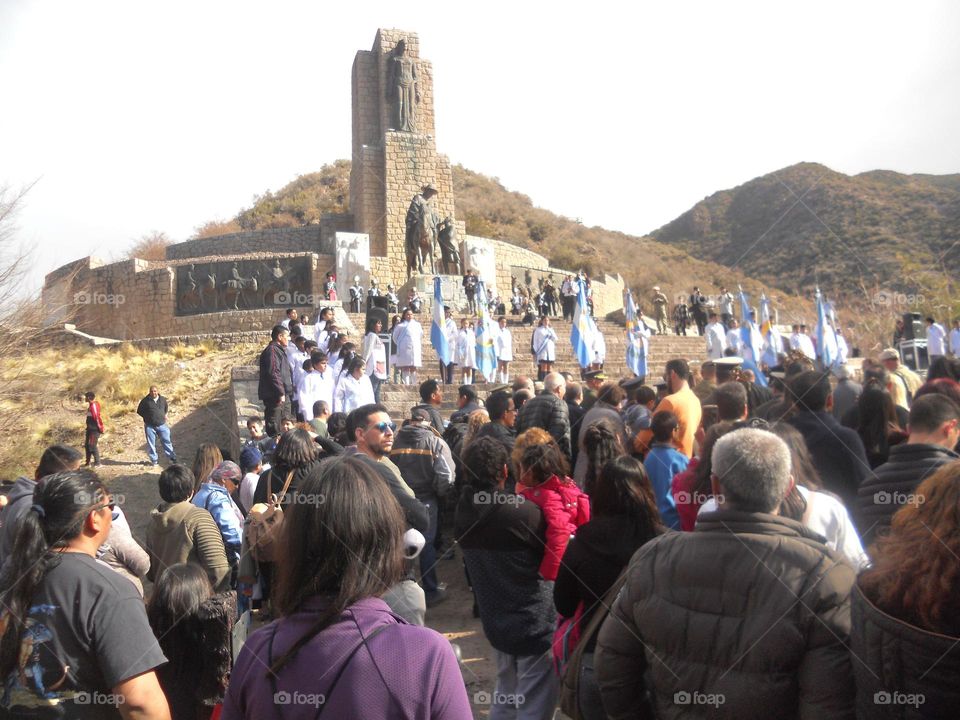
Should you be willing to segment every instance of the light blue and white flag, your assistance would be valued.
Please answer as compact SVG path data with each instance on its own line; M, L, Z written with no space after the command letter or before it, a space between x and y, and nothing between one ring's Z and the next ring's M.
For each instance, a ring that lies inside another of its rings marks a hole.
M739 295L741 322L740 334L741 338L741 355L743 359L743 368L753 371L756 384L763 386L767 386L766 378L759 368L758 363L762 353L763 338L755 322L751 319L749 301L748 297L741 287L739 287Z
M581 368L589 367L593 360L593 335L595 331L595 324L589 315L586 297L586 284L578 279L578 291L571 332L571 341L575 355Z
M477 298L483 298L483 301L478 300L477 304L479 315L475 330L476 340L476 353L477 369L488 382L493 382L496 376L497 366L497 361L494 344L494 332L490 319L488 306L485 301L486 291L482 279L477 286Z
M639 377L645 377L647 373L647 366L648 344L647 336L649 332L641 326L631 291L628 288L626 296L625 314L626 344L626 363L629 370Z
M782 339L778 330L773 322L770 306L770 301L762 293L760 303L760 320L761 326L760 331L765 341L765 344L762 359L770 368L774 367L778 362L778 354L783 351L783 344Z
M818 322L816 331L817 337L817 352L824 369L832 369L838 365L839 353L835 331L829 320L829 304L822 295L818 286L815 296Z
M452 360L452 350L449 346L445 332L444 303L441 290L441 278L437 275L434 279L434 287L432 317L430 336L432 344L441 363L448 365Z

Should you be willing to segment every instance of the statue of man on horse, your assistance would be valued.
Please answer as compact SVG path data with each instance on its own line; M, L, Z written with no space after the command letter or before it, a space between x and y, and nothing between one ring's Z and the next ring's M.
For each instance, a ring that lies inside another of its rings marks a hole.
M407 211L405 224L406 228L405 244L406 248L408 277L414 272L423 273L425 264L428 260L431 274L435 272L433 256L434 245L437 239L437 229L439 218L432 205L431 200L438 192L432 184L422 186L420 193L414 196Z

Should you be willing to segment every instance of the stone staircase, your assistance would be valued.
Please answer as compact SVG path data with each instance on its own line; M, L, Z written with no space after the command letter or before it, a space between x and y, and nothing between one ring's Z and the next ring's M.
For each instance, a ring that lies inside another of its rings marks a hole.
M245 436L246 417L263 414L263 406L257 399L257 366L236 366L233 370L231 395L235 417L234 450L239 453L239 439ZM673 357L683 357L692 360L705 360L705 341L699 336L679 336L671 335L655 335L649 340L648 377L655 378L662 374L665 363ZM630 374L626 367L625 335L622 323L601 319L596 321L604 336L607 348L605 371L612 378L619 378ZM510 366L510 379L522 374L536 379L537 368L529 349L534 327L520 325L517 318L508 315L508 326L513 334L515 359ZM409 416L410 408L420 402L417 386L408 386L388 383L381 386L381 399L397 422ZM569 372L578 378L580 369L569 340L572 323L555 318L551 323L558 335L556 371ZM422 312L417 318L424 326L424 337L422 346L423 366L419 374L420 381L439 377L439 365L429 338L430 315ZM443 398L441 413L446 418L456 409L458 378L455 385L441 386ZM484 382L476 385L479 397L483 399L500 383L490 384ZM365 327L365 315L355 313L346 313L355 328ZM458 323L461 316L454 316Z
M676 336L671 334L651 337L649 343L648 368L650 377L659 377L667 360L677 356L697 361L705 359L705 341L699 336ZM612 379L630 375L626 365L626 339L623 324L599 318L597 324L604 337L607 349L605 371ZM521 325L517 317L507 315L507 324L513 335L515 360L510 364L510 379L520 375L536 378L537 366L529 349L534 327ZM411 406L419 403L417 388L389 383L381 387L381 399L396 419L407 417ZM558 336L556 371L571 373L579 378L580 368L570 341L571 323L560 319L551 319L551 323ZM439 377L439 363L429 338L432 316L422 312L416 319L424 325L422 347L423 365L419 374L419 380ZM444 401L441 411L446 418L455 409L459 376L458 371L454 385L442 387ZM498 384L477 383L478 393L482 399ZM364 327L364 316L360 314L348 314L355 327ZM458 324L462 316L455 315Z

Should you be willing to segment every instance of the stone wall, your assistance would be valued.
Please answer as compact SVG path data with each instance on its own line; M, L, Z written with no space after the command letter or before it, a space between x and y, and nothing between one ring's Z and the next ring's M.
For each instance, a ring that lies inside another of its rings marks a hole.
M127 260L106 265L96 258L86 258L69 265L70 273L58 271L50 274L42 292L43 320L46 326L73 322L80 331L99 337L129 340L148 338L189 337L220 333L267 331L282 318L287 303L266 309L217 312L178 317L175 313L177 291L174 269L195 259L176 261L163 265L139 259ZM321 301L324 275L334 264L330 255L262 253L255 256L265 260L276 257L305 257L309 259L310 281L308 289L292 298L291 305L311 313ZM232 257L213 258L218 261L231 261Z
M168 246L165 251L168 260L188 259L215 256L240 255L259 252L286 253L310 252L324 254L334 253L333 235L336 231L352 224L352 216L340 214L336 215L326 215L320 225L310 225L301 227L254 230L206 238L190 240Z

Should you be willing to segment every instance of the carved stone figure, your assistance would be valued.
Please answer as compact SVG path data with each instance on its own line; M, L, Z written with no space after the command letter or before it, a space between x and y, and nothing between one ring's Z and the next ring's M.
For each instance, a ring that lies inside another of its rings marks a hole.
M416 60L406 56L406 43L402 38L397 44L388 61L387 99L393 102L392 124L394 130L406 132L417 132L416 106L420 99L418 70Z
M405 222L406 230L405 244L406 248L408 277L414 272L423 273L425 261L429 260L430 273L434 273L433 250L437 235L437 224L439 219L430 201L438 192L432 184L422 186L421 192L414 196L407 211Z
M444 274L459 275L461 271L460 255L457 246L457 236L455 223L451 217L447 216L441 223L438 230L438 241L441 253L441 264Z
M249 300L243 293L246 290L256 293L258 289L258 281L256 277L247 278L243 278L241 274L237 263L234 262L231 269L231 277L222 283L222 296L224 306L236 310L240 309L241 304L245 307L249 307Z

